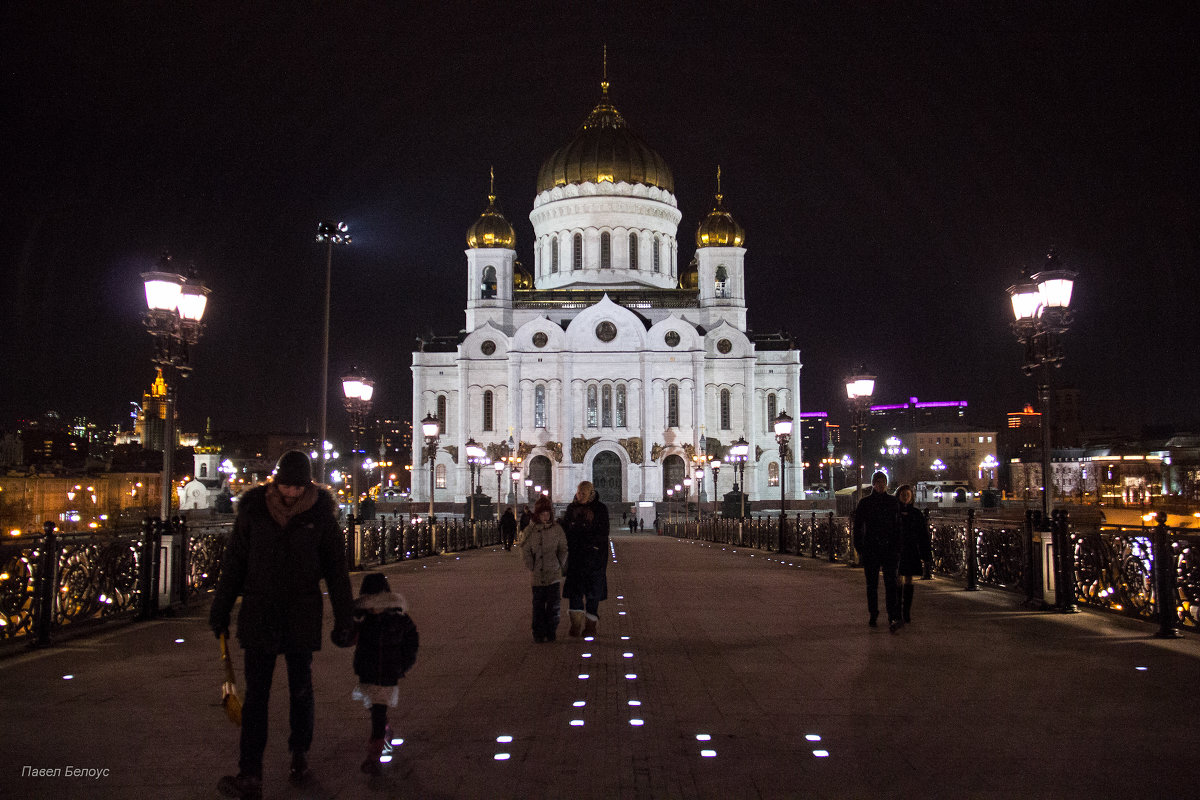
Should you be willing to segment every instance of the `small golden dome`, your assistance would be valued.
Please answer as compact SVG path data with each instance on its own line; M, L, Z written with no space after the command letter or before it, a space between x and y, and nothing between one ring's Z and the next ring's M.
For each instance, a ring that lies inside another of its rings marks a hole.
M516 239L513 227L495 206L495 195L490 193L488 207L474 224L468 229L467 236L468 247L472 249L487 248L500 248L515 249Z
M715 196L715 207L701 222L698 227L696 237L696 247L721 246L730 246L741 247L744 242L744 230L723 207L723 197L720 186L721 171L718 165L717 176L717 192Z
M674 193L673 176L665 161L628 128L624 119L608 100L608 84L605 80L602 84L602 98L585 120L573 139L546 159L540 168L537 183L537 194L560 185L603 182L638 184L657 187Z
M532 274L528 271L520 261L514 261L513 283L514 289L521 290L529 290L534 288L534 282Z
M680 273L679 285L681 289L692 291L698 290L699 282L698 260L694 255L687 268Z

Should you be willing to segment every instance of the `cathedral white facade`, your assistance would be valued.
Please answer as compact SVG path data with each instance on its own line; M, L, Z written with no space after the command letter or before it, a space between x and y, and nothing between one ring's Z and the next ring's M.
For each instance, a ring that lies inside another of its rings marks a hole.
M772 424L779 411L800 418L800 353L785 335L755 335L747 330L744 231L723 207L719 186L714 209L698 224L694 259L681 268L678 228L681 220L669 167L629 129L608 98L608 84L602 83L602 97L573 139L543 162L530 217L535 232L533 272L516 261L514 229L495 207L495 196L467 234L465 331L421 342L413 357L413 500L464 503L472 491L466 448L469 440L485 448L490 458L519 457L522 480L512 483L507 469L501 476L502 503L515 485L517 501L525 502L539 486L557 503L569 502L579 481L592 480L602 500L614 504L662 500L703 462L726 458L729 447L741 438L750 444L744 483L751 500L779 500L780 461ZM419 418L437 416L442 428L433 470L425 456ZM794 445L784 472L788 498L797 497L802 488ZM739 477L730 463L720 469L717 495L728 493ZM496 472L489 468L476 483L489 495L496 494ZM706 468L702 492L711 503L714 491L712 470Z

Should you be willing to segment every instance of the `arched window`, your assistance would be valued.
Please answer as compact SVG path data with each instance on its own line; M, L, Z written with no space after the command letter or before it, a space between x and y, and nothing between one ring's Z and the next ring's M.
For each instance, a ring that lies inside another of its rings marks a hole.
M720 395L720 424L721 430L731 430L731 397L729 389L722 389Z
M611 268L611 233L602 231L600 239L600 265L601 269L607 269Z
M615 426L623 429L626 425L626 388L622 385L618 385L616 391L616 417Z
M601 426L607 428L612 427L612 386L604 385L601 390Z
M657 273L661 271L661 240L659 236L655 236L653 242L653 271Z
M482 429L486 431L490 431L494 430L493 421L493 393L490 389L483 393L482 411L483 423Z
M718 265L715 275L715 297L722 298L728 297L728 274L725 265Z
M439 429L440 435L444 435L448 432L446 423L447 417L447 403L445 395L438 395L436 402L436 415L439 422Z
M497 281L495 268L489 265L484 269L481 290L481 299L493 299L496 295L496 287Z
M780 477L779 464L775 462L768 463L768 486L775 487L779 485Z
M435 488L440 489L446 489L446 464L437 464L435 470Z
M551 273L557 273L559 270L559 241L557 236L551 237L551 265L550 269Z
M638 270L638 251L639 243L637 233L631 232L629 235L629 268L632 270Z
M669 260L670 266L670 273L672 277L677 277L676 262L676 254L674 249L669 247L669 242L668 245L671 260Z
M581 270L583 267L583 238L581 233L575 233L573 239L573 257L572 270Z
M534 426L537 428L546 428L546 405L545 386L540 384L535 386L534 395Z
M586 400L586 426L590 428L594 428L598 426L597 396L597 388L594 384L587 387Z
M667 396L667 428L677 428L679 425L679 391L677 385L672 384L668 387Z
M774 393L767 394L766 415L766 430L769 434L774 432L774 422L777 415L777 399Z
M198 477L203 478L208 477L208 464L201 464L200 466L199 473Z

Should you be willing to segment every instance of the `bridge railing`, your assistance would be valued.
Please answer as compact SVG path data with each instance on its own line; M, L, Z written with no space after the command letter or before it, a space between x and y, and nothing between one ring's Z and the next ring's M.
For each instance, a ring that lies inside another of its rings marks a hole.
M89 626L110 621L154 618L166 607L188 604L215 589L232 520L198 525L176 517L167 523L147 518L141 528L101 529L84 533L59 533L51 523L41 535L0 542L0 645L21 641L36 646L50 645L61 632L82 632ZM472 523L454 519L417 525L370 523L342 528L348 554L353 558L353 536L361 532L362 540L358 568L500 544L500 532L495 519Z
M1067 601L1158 623L1164 627L1200 628L1200 532L1161 525L1138 527L1107 525L1075 525L1062 513L1063 535L1068 551ZM1042 540L1051 541L1051 531L1043 531L1035 514L1022 518L982 516L970 509L965 512L936 510L925 511L931 531L934 573L963 582L968 590L984 586L1023 592L1035 606L1043 603ZM722 518L667 522L663 526L664 535L773 552L780 548L779 517L753 517L742 520ZM850 519L830 512L792 515L784 520L783 551L794 555L838 561L848 560L851 537ZM1166 569L1156 571L1156 546ZM1166 598L1161 615L1159 596Z

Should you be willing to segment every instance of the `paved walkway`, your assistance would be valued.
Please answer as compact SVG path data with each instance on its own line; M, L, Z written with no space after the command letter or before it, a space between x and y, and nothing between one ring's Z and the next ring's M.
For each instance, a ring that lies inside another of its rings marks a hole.
M529 633L529 581L515 554L491 549L388 566L393 586L406 593L423 639L391 724L404 741L383 777L369 778L357 770L369 729L365 711L351 702L351 651L327 647L314 658L318 732L311 758L316 780L303 790L287 786L285 673L278 669L265 779L267 798L525 798L1190 797L1200 781L1194 734L1200 715L1200 636L1165 642L1153 638L1154 626L1090 612L1066 616L1018 610L1015 596L993 591L968 593L942 579L918 583L913 623L896 635L867 627L861 572L839 565L656 537L614 536L609 600L601 606L600 635L594 643L566 637L565 618L558 643L535 645ZM221 675L217 646L205 626L205 608L182 617L138 624L0 661L4 697L0 777L4 797L20 798L216 798L216 778L235 769L238 736L219 706ZM21 776L24 768L61 771L53 777ZM98 779L67 774L68 768L104 771Z

